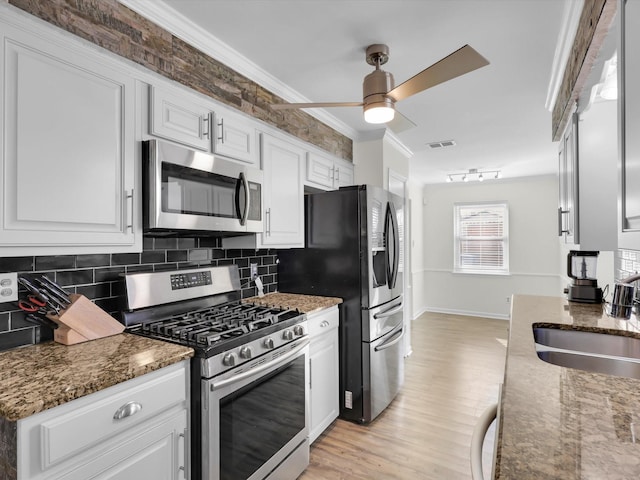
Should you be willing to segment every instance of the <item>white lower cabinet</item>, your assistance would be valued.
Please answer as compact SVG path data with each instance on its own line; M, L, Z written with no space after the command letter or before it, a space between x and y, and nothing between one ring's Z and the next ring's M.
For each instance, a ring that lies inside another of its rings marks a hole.
M189 360L181 362L39 413L18 421L18 480L62 479L67 480L109 479L136 480L147 478L157 480L186 480L188 476L188 430L189 412L188 372Z
M335 306L313 314L308 314L308 321L310 337L310 422L310 433L309 438L310 442L315 441L318 437L337 417L339 413L339 339L338 335L339 315L338 307Z

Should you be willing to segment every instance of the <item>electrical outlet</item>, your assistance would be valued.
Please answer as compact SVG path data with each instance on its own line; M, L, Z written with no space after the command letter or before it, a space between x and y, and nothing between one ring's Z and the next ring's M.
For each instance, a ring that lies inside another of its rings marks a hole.
M256 277L257 279L258 273L258 265L255 263L251 263L250 266L250 278L251 280L255 280Z
M10 302L18 300L18 290L17 273L0 273L0 303Z
M506 303L509 304L510 302L510 297L506 297Z

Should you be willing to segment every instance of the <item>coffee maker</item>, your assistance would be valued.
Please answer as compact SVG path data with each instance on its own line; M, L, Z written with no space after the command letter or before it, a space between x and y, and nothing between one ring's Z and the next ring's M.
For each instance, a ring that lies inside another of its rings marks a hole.
M567 275L572 279L572 283L565 290L569 301L583 303L602 303L603 298L602 289L597 286L596 272L597 260L600 251L583 251L571 250L568 255L567 260Z

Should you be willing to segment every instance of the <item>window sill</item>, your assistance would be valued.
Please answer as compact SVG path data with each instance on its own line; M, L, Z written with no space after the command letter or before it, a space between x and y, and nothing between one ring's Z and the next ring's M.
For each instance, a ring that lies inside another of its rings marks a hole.
M471 275L477 275L500 276L509 276L511 275L509 271L500 271L478 270L467 270L455 269L451 272L454 274Z

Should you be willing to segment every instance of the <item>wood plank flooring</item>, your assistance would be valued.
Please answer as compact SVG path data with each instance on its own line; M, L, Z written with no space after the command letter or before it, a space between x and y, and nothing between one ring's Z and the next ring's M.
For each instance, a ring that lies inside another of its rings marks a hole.
M365 480L417 479L424 480L471 480L469 451L473 429L477 420L486 407L497 400L499 384L503 381L508 321L451 315L426 313L412 323L412 355L405 360L405 384L393 403L370 425L360 425L340 419L336 420L311 446L310 465L298 480ZM494 434L490 430L484 449L485 479L490 478Z

